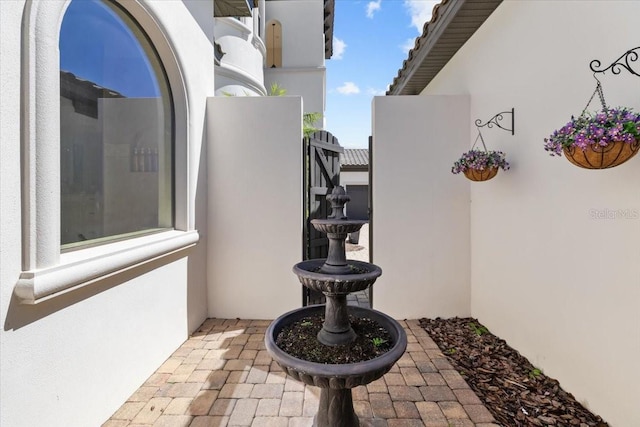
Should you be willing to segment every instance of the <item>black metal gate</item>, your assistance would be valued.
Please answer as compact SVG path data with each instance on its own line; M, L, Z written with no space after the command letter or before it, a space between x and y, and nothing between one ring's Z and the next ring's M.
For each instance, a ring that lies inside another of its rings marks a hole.
M317 131L303 139L305 157L304 158L304 204L304 259L326 258L328 251L328 238L314 229L310 221L317 218L326 218L330 208L325 196L336 186L340 184L340 163L339 158L344 149L340 146L337 138L327 131ZM303 305L323 303L325 298L321 293L312 291L302 286L303 292Z

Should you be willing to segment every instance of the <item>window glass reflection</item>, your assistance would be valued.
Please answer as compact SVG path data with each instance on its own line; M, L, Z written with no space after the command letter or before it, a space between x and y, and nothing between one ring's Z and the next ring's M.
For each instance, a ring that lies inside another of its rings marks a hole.
M124 10L109 2L94 0L72 0L65 14L60 34L61 134L61 237L63 249L120 238L172 227L172 104L166 76L157 54L142 29Z

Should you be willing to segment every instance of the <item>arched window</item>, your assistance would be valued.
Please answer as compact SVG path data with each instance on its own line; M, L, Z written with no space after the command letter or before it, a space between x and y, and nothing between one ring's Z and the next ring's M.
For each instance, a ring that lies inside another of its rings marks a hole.
M194 154L189 143L188 108L182 65L155 12L139 1L119 0L28 1L24 7L22 67L24 71L22 138L22 167L23 233L22 272L14 290L21 302L33 304L97 282L103 279L192 246L199 241L192 206L193 189L189 176L188 164ZM52 48L52 41L61 48Z
M266 28L267 68L277 68L282 67L282 27L280 21L272 20L267 23Z
M173 176L172 157L173 133L173 108L167 77L155 48L142 28L125 10L108 0L72 0L65 13L60 32L60 145L61 245L65 249L172 228L173 224Z

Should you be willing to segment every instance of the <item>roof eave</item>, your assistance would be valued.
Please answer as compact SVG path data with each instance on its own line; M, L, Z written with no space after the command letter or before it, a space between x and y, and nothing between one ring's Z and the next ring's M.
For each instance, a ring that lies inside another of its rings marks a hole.
M369 168L368 165L341 165L340 167L341 171L348 172L367 172Z
M402 66L386 94L391 95L416 95L420 93L494 11L503 0L442 0L442 2L434 7L433 17L430 22L425 23L422 35L416 39L415 47L409 52L408 59L404 61ZM461 28L466 36L461 37L457 30L446 31L452 27ZM435 50L439 51L437 57L433 54ZM474 19L469 19L470 15Z
M324 24L325 46L325 59L330 59L333 53L333 32L334 26L335 4L335 0L324 0Z

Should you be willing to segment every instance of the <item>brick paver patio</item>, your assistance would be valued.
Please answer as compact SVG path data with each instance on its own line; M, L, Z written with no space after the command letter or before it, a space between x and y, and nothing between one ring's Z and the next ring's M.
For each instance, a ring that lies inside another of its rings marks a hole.
M213 427L236 426L265 427L311 427L318 405L319 388L304 385L286 376L264 349L264 332L271 321L208 319L112 416L102 427L146 426L165 427ZM497 427L492 416L460 375L451 366L436 345L414 319L401 322L407 333L408 341L407 351L384 377L368 385L353 389L354 406L362 426L389 427Z

